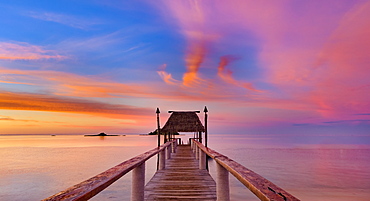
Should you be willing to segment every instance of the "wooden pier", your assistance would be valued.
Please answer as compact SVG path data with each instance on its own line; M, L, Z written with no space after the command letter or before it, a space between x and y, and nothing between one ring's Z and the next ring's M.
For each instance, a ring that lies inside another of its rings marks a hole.
M174 200L230 201L229 175L233 175L238 180L261 200L266 201L298 201L300 200L263 177L252 171L226 156L207 147L207 108L204 109L205 115L205 128L201 123L197 115L198 111L170 111L171 115L164 127L160 130L159 117L160 110L157 108L158 133L164 132L164 143L160 146L160 135L158 135L158 146L140 155L123 162L91 178L43 200L52 201L81 201L90 199L129 172L132 171L131 197L131 201L154 201L161 200L165 201ZM158 156L157 163L158 170L150 181L145 186L145 162L154 156ZM194 132L194 137L189 139L188 145L182 145L181 139L175 139L174 132ZM216 177L215 182L208 172L207 167L207 156L213 159L216 165ZM202 132L206 133L204 145L202 142Z
M153 177L145 187L145 200L149 201L164 200L191 200L214 201L216 200L216 184L206 169L199 169L199 163L191 149L190 145L181 145L177 147L176 153L172 154L171 158L166 161L165 169L157 171Z

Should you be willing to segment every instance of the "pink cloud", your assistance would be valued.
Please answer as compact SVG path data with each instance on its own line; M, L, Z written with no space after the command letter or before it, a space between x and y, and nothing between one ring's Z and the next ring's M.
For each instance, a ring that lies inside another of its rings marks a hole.
M317 78L315 84L315 89L312 94L313 101L322 106L322 111L324 115L330 115L365 112L369 111L370 105L370 94L368 93L370 89L370 70L369 66L370 62L370 42L369 38L370 32L370 23L368 19L370 18L370 1L357 5L343 15L343 18L339 21L339 25L325 44L318 58L315 70L321 72L325 75Z
M248 102L265 107L293 109L313 110L325 116L332 115L357 113L369 108L370 97L367 92L370 86L370 74L368 66L370 62L369 49L370 2L364 1L303 1L298 3L290 1L251 1L237 0L232 2L222 1L195 1L163 1L164 7L160 7L167 17L169 12L172 18L166 17L170 23L177 25L179 32L184 35L188 42L185 58L187 71L183 76L184 83L188 85L199 78L199 70L209 55L209 51L216 42L225 41L229 33L248 33L244 41L248 41L248 35L253 35L259 42L249 41L258 48L258 66L264 73L260 80L274 86L278 91L272 91L254 96L249 96ZM225 67L233 59L227 58L222 58L218 70L218 75L223 81L233 85L253 90L252 83L245 80L235 80L232 76L232 72ZM220 86L216 81L201 77L216 87ZM227 53L228 50L217 47ZM298 102L302 104L287 104Z
M157 71L158 74L165 83L171 85L179 85L181 84L180 81L177 80L173 78L171 74L166 72L165 70L167 66L166 64L165 64L160 67L160 70Z
M185 55L186 71L183 75L183 85L187 87L198 87L205 84L206 80L203 79L199 74L199 70L205 59L208 53L207 49L209 44L217 37L209 28L208 24L208 13L204 13L207 11L204 4L197 1L165 1L164 7L160 7L163 13L167 15L169 11L174 17L175 22L178 26L180 33L186 37L188 43Z
M220 58L220 62L218 68L218 75L221 79L227 83L237 86L242 87L246 89L254 91L259 92L259 90L257 90L253 87L252 83L243 82L235 80L232 75L234 73L230 70L225 67L231 62L237 58L230 56L223 56Z
M43 47L39 46L31 45L27 43L14 43L0 42L0 59L5 60L29 60L50 59L64 59L67 57L60 55L56 54L56 52L51 50L45 50Z

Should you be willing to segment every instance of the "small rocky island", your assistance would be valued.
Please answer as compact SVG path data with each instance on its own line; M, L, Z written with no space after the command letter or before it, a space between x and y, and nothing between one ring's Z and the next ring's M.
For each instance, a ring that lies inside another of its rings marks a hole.
M120 136L118 135L109 135L103 132L95 135L83 135L86 136Z

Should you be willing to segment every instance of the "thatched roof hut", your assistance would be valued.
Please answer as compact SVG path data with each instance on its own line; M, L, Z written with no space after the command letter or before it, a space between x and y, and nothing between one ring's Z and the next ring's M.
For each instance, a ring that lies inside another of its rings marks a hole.
M162 133L187 132L205 132L205 129L200 120L197 114L196 115L197 111L171 111L171 115L164 126L161 130Z

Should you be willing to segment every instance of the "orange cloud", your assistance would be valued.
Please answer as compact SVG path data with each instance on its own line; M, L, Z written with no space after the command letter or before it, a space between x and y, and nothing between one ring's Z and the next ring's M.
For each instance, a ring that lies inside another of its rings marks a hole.
M56 52L51 50L46 50L43 48L39 46L31 45L27 43L14 43L0 42L0 59L5 60L28 60L49 59L64 59L67 57L60 55L56 54Z
M172 85L176 85L180 84L178 82L180 81L178 81L173 78L172 79L172 75L164 71L157 71L157 72L165 83L168 84Z
M9 83L8 79L13 81L10 83L21 84L29 84L42 86L47 85L47 87L52 88L55 94L61 95L83 97L112 97L121 95L125 95L139 97L145 97L154 94L153 87L147 87L137 84L124 84L115 82L107 81L97 76L83 76L65 72L55 71L26 70L16 70L4 68L0 68L0 72L4 75L0 78L6 78L6 80L0 81ZM151 90L153 93L149 93Z
M40 94L20 93L4 92L0 92L0 109L13 110L23 110L40 111L57 112L78 113L96 115L108 117L113 118L124 119L133 117L144 116L153 113L152 109L141 108L125 105L111 104L79 99L68 98L64 97L63 98L55 96L49 95Z
M185 55L186 71L183 75L183 85L187 87L198 87L202 85L206 84L206 81L199 76L199 70L206 57L207 53L207 44L218 37L208 28L208 13L205 13L204 4L200 2L196 1L165 1L165 8L160 8L167 16L169 12L173 15L177 25L179 26L179 32L185 36L188 42L186 53Z
M195 43L190 46L187 54L185 59L187 68L187 72L183 75L183 84L186 86L192 86L193 84L197 84L197 85L201 84L204 80L200 78L197 74L201 65L203 62L206 53L206 49L204 43L203 45L201 40L199 43Z

